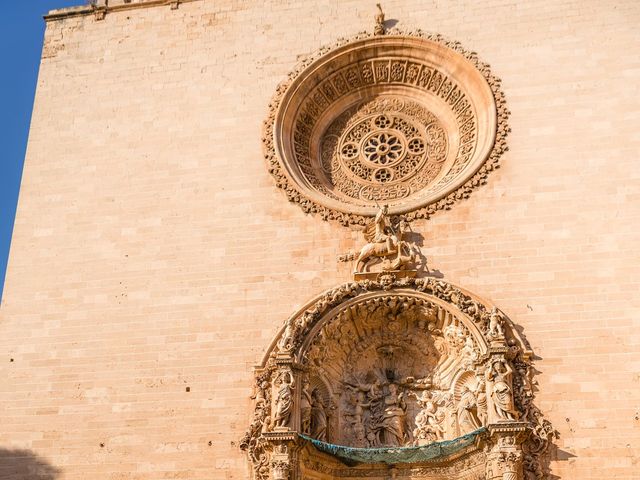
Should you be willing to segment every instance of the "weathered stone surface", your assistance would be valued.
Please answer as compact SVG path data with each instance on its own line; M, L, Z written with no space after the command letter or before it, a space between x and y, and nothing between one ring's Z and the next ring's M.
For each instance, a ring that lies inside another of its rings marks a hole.
M99 20L92 14L49 20L0 318L0 449L33 452L59 470L58 479L249 479L250 463L237 446L253 416L253 369L288 316L320 292L351 279L353 264L336 264L337 255L362 247L362 233L304 213L276 187L263 158L261 131L272 93L300 58L338 39L373 27L374 5L360 1L241 2L229 0L203 0L142 8L114 9ZM388 22L397 21L397 27L438 32L478 52L502 80L510 111L509 149L487 182L467 199L411 225L422 237L429 270L490 300L524 331L537 357L537 404L559 432L551 474L567 479L635 479L640 448L640 335L638 329L640 183L637 170L638 68L638 2L519 2L469 1L434 4L410 0L383 5Z

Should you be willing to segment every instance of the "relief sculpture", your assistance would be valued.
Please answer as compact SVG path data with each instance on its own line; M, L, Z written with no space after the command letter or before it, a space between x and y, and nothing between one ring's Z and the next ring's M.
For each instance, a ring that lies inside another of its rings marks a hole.
M416 254L412 245L407 242L403 238L408 229L408 224L402 220L393 225L388 216L388 206L386 205L379 209L374 219L365 230L364 236L368 243L364 245L356 259L355 273L364 273L373 260L382 259L382 271L391 271L403 269L413 262Z
M459 442L461 438L476 438L469 451L485 458L486 478L493 479L506 472L515 479L540 478L541 459L554 432L533 404L531 353L521 336L501 312L443 280L404 278L388 281L364 280L343 285L320 296L315 304L289 319L258 372L255 419L243 442L253 460L257 480L269 480L269 463L261 459L272 457L275 446L287 442L292 452L305 451L299 471L290 466L288 472L299 472L307 468L322 468L328 478L349 477L338 463L331 467L310 461L314 454L301 439L311 438L330 449L373 449L422 448L438 442ZM386 225L381 222L376 240L386 244ZM408 478L429 479L429 468L421 466L423 473ZM289 480L298 480L300 473L287 473ZM467 478L462 470L452 478Z
M349 313L335 318L336 325L342 320L342 329L334 328L332 322L325 327L325 332L310 348L306 358L314 375L324 376L328 382L338 385L342 394L336 401L341 412L342 427L335 437L336 443L358 447L398 446L420 445L439 440L455 438L461 430L469 431L470 417L461 415L466 424L459 426L456 403L454 399L459 377L467 390L479 387L468 384L467 376L460 377L460 372L473 372L473 358L479 359L480 352L470 332L451 315L431 303L423 302L406 305L407 299L400 298L396 301L377 300L349 309ZM469 410L473 408L467 395L458 400L466 403ZM476 429L481 427L476 413ZM329 371L326 367L329 361L333 365ZM342 335L343 330L351 332L348 336Z
M293 407L293 395L295 387L295 381L291 372L287 371L282 371L276 382L277 390L277 395L275 401L275 411L273 419L273 424L275 428L287 428Z

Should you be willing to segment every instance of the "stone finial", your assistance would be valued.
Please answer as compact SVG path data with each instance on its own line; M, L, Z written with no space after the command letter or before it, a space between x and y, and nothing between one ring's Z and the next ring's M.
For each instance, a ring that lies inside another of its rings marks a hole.
M384 26L385 16L380 3L377 3L378 12L375 17L375 21L376 23L374 29L374 35L384 35L386 31Z

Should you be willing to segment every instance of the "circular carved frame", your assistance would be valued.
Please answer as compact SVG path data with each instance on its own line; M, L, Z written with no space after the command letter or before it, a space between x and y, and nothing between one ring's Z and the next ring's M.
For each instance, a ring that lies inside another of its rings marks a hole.
M334 220L345 225L364 225L376 212L378 203L388 204L391 214L403 214L407 220L427 218L438 210L447 209L457 200L467 197L475 187L483 183L506 149L508 112L499 81L490 71L489 66L455 42L419 31L407 33L397 31L380 37L364 33L322 49L301 63L277 89L264 125L263 145L270 172L291 201L299 203L305 212L319 213L324 220Z

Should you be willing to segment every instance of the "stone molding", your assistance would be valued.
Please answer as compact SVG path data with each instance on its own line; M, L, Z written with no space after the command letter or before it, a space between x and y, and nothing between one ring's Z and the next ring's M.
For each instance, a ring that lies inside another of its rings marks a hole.
M166 6L173 10L178 9L178 5L203 0L106 0L98 0L89 4L59 9L51 10L43 17L46 22L58 20L66 18L79 16L94 15L96 20L103 20L108 13L137 9L159 7Z

